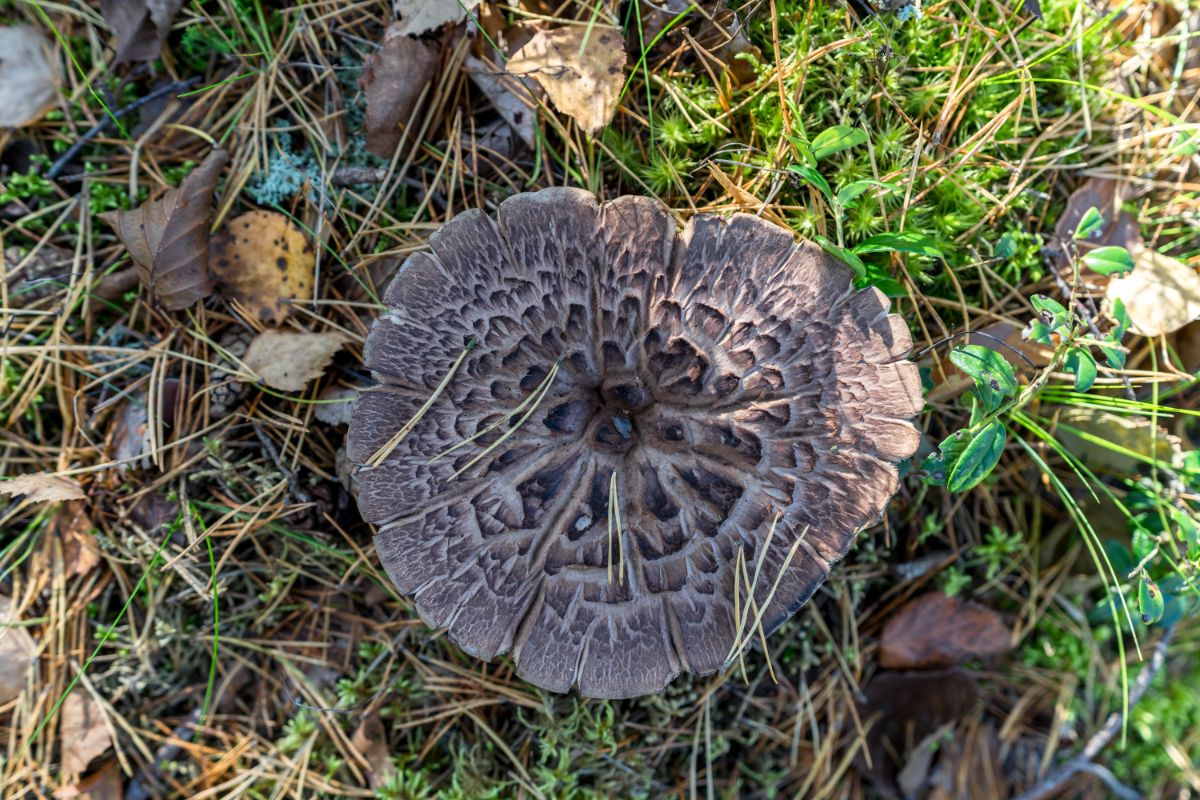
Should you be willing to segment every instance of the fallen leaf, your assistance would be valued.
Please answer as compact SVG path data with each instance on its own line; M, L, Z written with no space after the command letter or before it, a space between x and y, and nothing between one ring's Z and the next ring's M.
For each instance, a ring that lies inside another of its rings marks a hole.
M45 473L23 474L0 483L0 495L4 495L16 497L24 495L30 503L67 501L87 498L79 484L73 479Z
M403 35L415 36L437 28L448 23L458 23L466 18L468 11L473 12L482 0L394 0L393 4L394 12L399 19L398 30Z
M52 523L52 528L62 542L64 567L68 578L88 573L100 563L100 551L95 541L92 523L85 504L80 501L71 501L61 508Z
M122 474L132 467L148 469L154 464L147 456L151 451L151 423L146 392L138 391L128 397L111 431L108 449L112 460L121 462L117 468ZM181 380L169 377L162 382L159 419L164 432L170 429L175 419L175 411L181 391Z
M328 386L319 395L320 402L316 407L314 415L317 419L330 425L337 426L349 424L355 400L359 394L359 390L353 387L341 386Z
M259 376L266 385L282 391L303 391L311 381L320 377L336 352L350 340L339 332L315 333L304 333L267 330L258 335L251 343L244 358L244 363Z
M880 665L885 668L908 669L932 669L954 666L971 659L998 656L1012 649L1012 637L999 614L983 606L938 592L931 592L908 602L888 620L883 630L880 653Z
M535 146L536 99L543 93L531 80L518 78L499 69L493 65L468 53L463 58L463 69L521 141L531 148Z
M15 624L20 622L9 598L0 595L0 706L16 699L25 687L27 671L35 654L35 644L33 638L25 627Z
M1059 414L1058 432L1063 439L1069 438L1069 451L1092 469L1106 469L1121 475L1127 475L1145 467L1147 463L1135 456L1154 457L1174 467L1181 466L1183 457L1181 439L1168 433L1160 427L1156 429L1148 418L1121 415L1092 408L1070 408ZM1096 440L1106 442L1113 447L1108 447Z
M624 79L626 56L621 37L616 31L598 26L591 29L577 25L549 30L541 30L507 62L506 70L513 75L531 77L541 85L559 110L575 119L582 129L592 136L612 120Z
M32 251L23 254L19 248L11 247L3 250L3 278L7 285L9 305L16 308L24 308L56 293L69 284L74 262L74 254L46 242Z
M1178 330L1200 316L1200 275L1191 267L1176 259L1145 247L1134 256L1135 265L1132 271L1108 284L1106 293L1109 301L1122 300L1132 323L1131 328L1139 334L1152 337Z
M214 149L178 188L169 189L160 199L147 202L132 210L107 212L101 216L116 232L128 249L144 286L148 287L156 301L166 310L177 310L189 307L213 292L207 269L209 232L212 216L212 197L218 176L230 157L223 149Z
M55 800L124 800L124 789L121 773L116 760L108 760L84 779L79 780L77 784L61 788L54 793Z
M365 60L359 84L366 100L367 149L382 158L390 159L403 139L401 126L409 123L423 90L430 91L433 85L433 79L440 65L440 51L423 41L406 35L404 23L400 21L389 26L385 32L380 49ZM427 3L429 7L441 5L437 3Z
M751 61L736 57L740 54L748 54L761 61L761 52L746 36L744 23L726 2L710 2L701 7L689 0L661 0L656 4L645 2L643 6L646 12L640 34L634 26L630 26L631 47L638 47L641 41L651 42L658 38L662 31L667 30L659 45L665 50L675 48L678 43L671 34L685 29L699 46L725 64L737 85L749 83L757 77ZM676 21L680 14L686 15L682 20ZM690 15L698 11L698 17Z
M111 744L111 739L100 708L83 687L77 686L66 698L61 707L59 727L62 744L62 770L64 774L73 778L85 772L91 761L105 752Z
M230 221L210 242L208 261L216 290L224 297L240 302L249 314L264 324L279 324L291 313L291 301L304 301L313 298L314 250L305 233L285 216L277 212L256 210L241 215Z
M947 723L960 719L974 708L980 697L976 683L969 674L958 669L921 672L879 672L864 689L864 701L859 707L863 725L869 725L866 740L867 755L859 751L853 762L856 769L867 778L882 796L898 800L897 778L906 762L912 745L925 739Z
M28 25L0 27L0 128L15 128L35 122L57 98L59 69L49 55L51 46L49 41L38 29Z
M390 758L391 752L379 714L372 712L365 715L353 735L351 742L353 746L362 756L368 766L368 780L372 789L378 789L389 782L396 772L396 768Z
M152 61L160 56L163 44L170 30L172 22L182 5L182 0L101 0L101 13L109 27L115 33L118 42L114 63L119 64L131 61Z

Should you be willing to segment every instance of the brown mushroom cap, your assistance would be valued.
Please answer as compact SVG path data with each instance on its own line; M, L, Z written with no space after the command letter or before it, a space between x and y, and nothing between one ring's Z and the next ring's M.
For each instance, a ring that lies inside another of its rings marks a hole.
M922 407L918 368L903 358L911 346L909 331L878 290L853 291L849 269L810 243L795 243L788 231L751 215L695 215L680 234L660 203L633 195L600 204L586 191L558 188L513 196L501 204L495 221L478 209L460 214L431 237L431 253L412 254L386 292L388 311L372 326L364 357L380 383L357 401L347 440L363 518L380 526L375 540L383 565L429 626L444 629L463 650L486 660L510 651L521 677L544 688L598 697L629 697L660 691L683 670L706 675L725 666L736 638L734 567L741 547L749 573L762 572L754 591L768 632L803 604L850 547L857 531L877 520L898 484L895 463L914 454L919 436L908 420ZM471 343L460 367L409 435L375 468L365 465L429 399ZM610 555L609 491L615 473L620 546ZM434 456L499 422L493 429L440 459ZM543 396L523 425L532 402L510 414L535 392ZM515 426L509 437L468 468L469 463Z

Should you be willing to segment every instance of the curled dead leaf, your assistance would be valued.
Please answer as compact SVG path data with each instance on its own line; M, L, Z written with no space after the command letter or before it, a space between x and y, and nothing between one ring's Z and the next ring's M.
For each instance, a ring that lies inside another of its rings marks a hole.
M907 603L889 619L883 630L880 653L880 666L892 669L932 669L954 666L971 659L993 657L1009 652L1012 647L1012 636L999 614L983 606L938 592L931 592Z
M1092 469L1106 469L1122 475L1133 473L1146 466L1144 459L1155 458L1174 467L1181 466L1183 457L1182 446L1180 438L1152 425L1151 420L1143 417L1126 416L1085 407L1065 409L1059 417L1058 433L1067 443L1070 451Z
M51 43L38 29L28 25L0 27L0 128L16 128L36 121L55 100L58 92L59 72L56 62L51 60Z
M372 789L376 789L388 783L397 771L390 758L391 754L383 725L378 713L372 712L365 715L353 735L351 742L354 747L361 755L368 765L368 779Z
M62 770L65 775L75 777L85 772L91 761L105 752L111 746L111 738L99 706L82 686L76 686L64 700L60 713L59 729L62 742Z
M31 503L46 502L55 502L84 499L86 495L78 483L74 479L46 473L23 474L0 483L0 495L16 497L23 496Z
M108 760L93 772L73 785L63 787L55 791L53 797L57 800L124 800L124 790L121 772L116 760Z
M291 313L291 301L304 301L313 298L313 277L315 262L313 247L305 233L285 216L277 212L256 210L241 215L228 222L209 244L208 263L217 292L227 299L238 301L252 317L265 324L279 324Z
M507 73L487 62L468 53L463 58L463 69L520 140L530 147L535 147L536 99L543 93L531 80L519 78Z
M394 12L399 19L398 30L404 35L415 36L437 28L448 23L455 23L463 21L469 12L474 12L482 0L393 0Z
M143 284L149 288L155 300L166 310L184 309L213 292L207 271L209 231L212 217L212 198L218 176L230 157L224 150L214 149L178 188L170 189L159 199L147 202L132 210L108 212L101 216L116 232L128 249Z
M624 80L625 50L620 33L607 27L596 26L590 30L583 26L576 25L549 30L541 30L508 61L505 69L513 75L531 78L539 83L559 110L575 119L581 128L590 135L594 135L612 119Z
M1176 259L1145 247L1134 255L1134 269L1127 274L1109 282L1106 293L1109 302L1121 299L1132 323L1131 329L1144 336L1156 336L1178 330L1200 316L1200 278L1195 269Z
M258 335L250 345L244 358L245 365L255 372L267 386L283 391L302 391L314 380L320 377L335 355L350 339L339 332L305 333L268 330Z
M386 30L379 50L365 60L359 83L366 100L367 149L382 158L390 159L404 137L401 126L409 123L423 90L430 86L440 64L440 51L423 41L407 36L404 21L391 24ZM436 2L427 6L438 6Z
M109 27L116 35L118 42L115 59L116 64L132 61L150 61L159 57L164 42L170 30L172 22L182 5L182 0L101 0L101 13Z
M19 625L19 619L10 599L0 595L0 706L17 698L26 685L27 672L35 653L35 642L26 628Z

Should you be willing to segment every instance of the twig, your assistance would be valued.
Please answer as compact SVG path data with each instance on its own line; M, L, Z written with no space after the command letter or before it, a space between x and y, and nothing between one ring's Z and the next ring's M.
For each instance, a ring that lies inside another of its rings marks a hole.
M1020 795L1016 800L1040 800L1061 790L1074 775L1082 771L1098 774L1093 768L1092 761L1114 737L1123 724L1123 716L1119 711L1109 716L1102 728L1088 740L1081 752L1061 765L1040 782ZM1161 638L1157 644L1146 667L1140 672L1131 688L1128 707L1131 711L1137 704L1165 662L1166 653L1175 629L1173 624L1165 629Z
M45 177L53 181L89 142L110 126L115 118L123 117L151 101L168 94L180 92L192 87L201 80L200 75L187 80L174 82L164 85L144 96L113 112L111 116L104 116L90 129L86 132L54 162L48 170Z

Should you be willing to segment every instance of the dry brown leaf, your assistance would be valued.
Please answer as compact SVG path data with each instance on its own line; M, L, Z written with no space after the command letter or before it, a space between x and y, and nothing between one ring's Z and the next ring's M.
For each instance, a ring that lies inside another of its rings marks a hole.
M283 391L303 391L311 381L320 377L338 350L348 342L348 337L338 332L314 333L304 333L267 330L257 336L250 345L243 360L246 365L258 375L267 386Z
M531 80L518 78L469 53L464 56L463 69L521 141L531 148L535 146L536 98L541 96L541 91Z
M51 50L50 42L38 29L28 25L0 27L0 128L14 128L35 122L55 100L58 92L59 71L49 54Z
M880 652L880 665L885 668L906 669L933 669L954 666L971 659L998 656L1012 649L1012 635L997 613L983 606L938 592L932 592L909 602L888 620L883 631Z
M592 136L612 120L623 83L626 56L621 35L610 28L597 26L589 31L585 26L577 25L549 30L541 30L508 61L506 68L513 75L531 77L541 85L559 110L575 119L582 129Z
M380 717L375 711L364 716L352 737L352 744L369 766L368 778L371 789L377 789L386 784L396 774L396 768L390 757L391 753Z
M212 216L212 197L219 174L230 157L223 149L214 149L178 188L170 189L159 199L147 202L133 210L108 212L101 216L116 232L128 249L144 286L149 288L155 300L166 310L177 310L189 307L213 292L207 269L209 232Z
M221 232L212 238L209 247L209 264L216 291L228 299L240 302L250 315L265 324L279 324L291 313L291 301L305 301L313 298L314 250L306 235L284 215L276 212L256 210L241 215L230 221Z
M53 529L62 541L64 567L68 578L89 572L100 563L100 552L92 532L93 526L85 504L80 501L71 501L60 509L52 524Z
M45 473L23 474L0 483L0 494L15 497L24 495L30 503L67 501L87 498L77 481L72 479Z
M60 734L62 742L62 770L65 775L75 777L84 773L92 760L105 752L111 744L110 734L103 718L101 709L82 686L76 686L64 700L60 714Z
M53 797L57 800L124 800L124 789L121 773L116 760L109 760L92 773L75 784L63 787L55 791Z
M482 0L393 0L393 9L400 22L396 24L401 35L415 36L437 28L448 23L456 23L465 19L468 11L474 11Z
M116 64L132 61L152 61L160 56L163 44L170 30L172 22L182 5L182 0L101 0L101 13L109 27L116 35L118 42L115 59Z
M17 625L19 620L9 598L0 595L0 706L17 698L25 686L28 668L35 654L35 644L33 638L25 627Z
M1061 437L1070 437L1069 450L1092 469L1107 469L1125 476L1147 465L1132 454L1149 458L1153 454L1159 460L1176 467L1182 464L1182 447L1180 438L1168 433L1160 427L1156 430L1149 419L1142 417L1130 417L1089 408L1073 408L1063 411L1059 418ZM1094 439L1099 439L1127 452L1123 453L1099 443Z
M1130 273L1109 282L1106 293L1109 303L1121 299L1132 323L1132 330L1145 336L1156 336L1178 330L1200 316L1200 275L1191 267L1172 257L1145 248L1134 255L1134 269Z
M367 149L382 158L390 159L403 139L401 126L409 123L423 90L429 91L440 64L440 50L421 40L405 35L403 23L393 23L386 30L379 50L365 60L359 84L366 100Z

